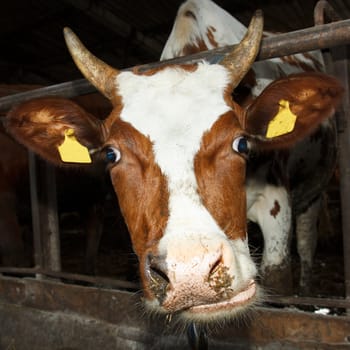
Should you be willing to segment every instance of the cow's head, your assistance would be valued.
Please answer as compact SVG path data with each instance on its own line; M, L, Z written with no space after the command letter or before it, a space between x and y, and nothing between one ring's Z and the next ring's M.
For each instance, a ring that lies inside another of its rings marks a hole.
M85 148L104 151L114 187L132 239L134 249L139 258L141 275L146 303L154 311L166 313L177 313L187 318L208 321L235 315L238 310L245 309L255 301L259 293L255 280L257 271L248 249L246 227L245 167L250 150L287 148L308 134L324 119L331 115L342 91L335 79L322 75L295 76L275 82L245 111L231 100L231 92L255 60L262 34L262 15L258 14L253 18L245 39L219 64L211 65L205 62L196 64L168 66L142 73L137 70L120 72L93 56L70 30L65 31L67 44L77 65L83 73L115 106L112 112L103 123L69 101L50 98L26 102L13 109L8 116L8 128L17 139L50 161L61 164L58 148L65 138L74 137ZM281 109L281 100L288 101L291 110L297 117L294 128L279 135L265 136L271 121Z

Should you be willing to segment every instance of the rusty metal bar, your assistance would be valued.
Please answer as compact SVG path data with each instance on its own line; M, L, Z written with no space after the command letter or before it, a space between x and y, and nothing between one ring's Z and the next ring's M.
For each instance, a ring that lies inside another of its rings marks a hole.
M90 93L97 91L86 79L79 79L73 81L57 84L25 92L15 94L3 97L0 100L0 110L5 111L9 109L14 105L20 102L29 100L33 98L37 98L45 96L56 96L56 95L64 97L69 98Z
M270 58L283 56L313 50L333 47L350 43L350 20L345 20L337 22L277 35L263 39L260 52L258 56L257 60L262 60ZM69 98L97 91L89 82L84 79L80 79L30 91L4 97L0 99L0 111L7 110L17 103L37 97L57 95ZM232 49L233 45L192 55L159 62L142 65L138 67L141 71L170 64L180 64L197 62L204 59L211 61L217 61ZM130 70L133 68L128 68L124 70Z
M332 21L332 22L339 21L343 19L328 2L329 1L323 0L319 0L321 1L318 1L314 9L314 21L315 25L324 25L325 23L325 19L326 17Z
M349 44L350 34L350 20L344 20L338 22L327 24L321 26L313 27L292 32L278 35L264 39L263 40L260 52L258 56L258 60L262 60L270 58L277 57L319 49L329 48Z

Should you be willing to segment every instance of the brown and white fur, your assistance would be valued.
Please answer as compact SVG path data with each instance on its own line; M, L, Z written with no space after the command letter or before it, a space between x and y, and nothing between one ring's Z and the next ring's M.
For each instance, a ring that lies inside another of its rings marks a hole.
M250 68L257 54L262 34L262 14L258 13L254 16L244 40L220 64L199 63L186 65L169 65L143 72L136 68L131 71L118 71L92 55L68 28L65 32L66 42L79 69L113 103L114 109L104 121L98 120L70 101L52 98L29 101L14 108L7 116L7 128L18 140L55 164L62 164L57 149L62 143L66 129L73 129L78 142L92 151L99 150L107 156L110 175L121 209L129 230L134 249L140 261L140 272L146 305L155 312L178 315L188 320L211 321L235 317L238 311L247 309L260 297L256 280L257 269L249 251L247 236L247 221L246 170L250 152L287 150L311 133L324 120L332 116L343 90L335 79L323 74L301 74L278 80L268 87L245 109L232 100L231 92ZM292 111L298 116L293 131L273 138L265 137L269 122L277 114L280 99L288 99ZM232 69L233 63L238 63L238 69Z
M264 237L264 248L260 270L267 285L279 293L291 293L290 246L293 217L295 217L295 229L297 237L297 246L301 262L300 291L306 293L309 289L312 265L317 239L317 224L321 195L333 171L336 160L336 134L334 120L327 120L316 133L297 146L290 152L271 152L262 156L251 154L251 159L247 165L247 178L246 182L247 198L247 218L258 224ZM229 45L239 44L247 28L230 14L210 0L188 0L180 6L173 28L160 58L163 60ZM244 106L257 97L273 80L300 72L324 71L322 52L314 51L257 62L256 61L233 94L234 100ZM264 36L274 35L265 31Z

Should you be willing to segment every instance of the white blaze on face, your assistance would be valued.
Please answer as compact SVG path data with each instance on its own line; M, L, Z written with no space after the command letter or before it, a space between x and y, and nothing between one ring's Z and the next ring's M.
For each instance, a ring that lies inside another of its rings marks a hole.
M229 109L223 98L225 88L229 82L225 68L218 65L210 65L202 62L195 71L190 72L177 67L166 68L151 76L136 75L130 72L122 72L118 78L118 91L122 97L123 107L121 119L129 123L152 141L156 161L163 173L167 177L170 195L170 217L168 229L174 225L179 229L179 225L198 230L197 225L218 231L217 225L203 206L198 195L193 165L194 156L198 152L204 132L208 131L216 120ZM203 224L203 216L207 218Z
M200 147L203 134L210 129L216 120L231 108L224 101L224 91L229 82L228 74L225 68L219 65L210 65L204 62L199 64L197 69L193 71L187 71L179 67L168 67L150 76L137 75L131 72L123 72L119 74L117 82L118 92L122 98L123 108L120 117L150 139L152 143L156 161L168 181L169 199L169 219L163 236L158 246L160 254L166 254L168 263L179 262L179 252L184 255L180 260L190 262L193 250L204 249L214 250L219 249L222 241L226 241L230 245L224 233L202 203L197 191L197 185L194 169L194 158Z

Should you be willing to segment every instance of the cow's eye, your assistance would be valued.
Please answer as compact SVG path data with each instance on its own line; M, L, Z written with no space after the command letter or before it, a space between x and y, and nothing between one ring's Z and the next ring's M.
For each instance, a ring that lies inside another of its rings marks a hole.
M245 137L241 136L240 136L233 140L232 146L233 150L237 152L245 155L249 153L249 145L248 141Z
M105 158L107 162L112 163L118 163L121 158L121 154L118 148L110 147L110 146L105 148Z

